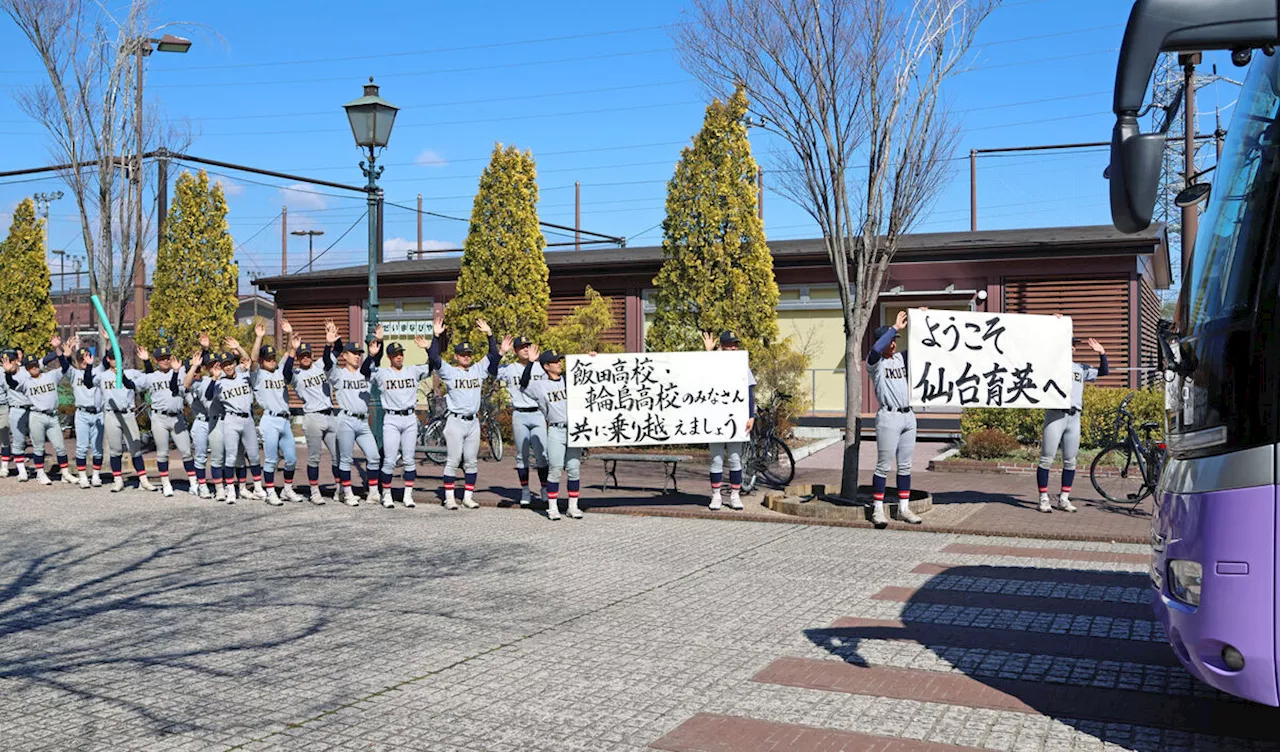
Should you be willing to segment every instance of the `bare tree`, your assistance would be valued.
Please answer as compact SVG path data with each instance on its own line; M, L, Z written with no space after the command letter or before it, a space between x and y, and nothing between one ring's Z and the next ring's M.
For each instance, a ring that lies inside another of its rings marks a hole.
M778 177L781 190L811 216L820 229L839 286L846 340L846 431L841 496L855 498L857 487L857 420L862 408L862 340L901 237L922 217L943 187L957 139L957 126L945 104L942 86L961 69L978 27L1001 0L693 0L688 20L674 31L684 67L715 93L723 94L743 85L762 128L780 138Z
M154 0L131 0L116 14L94 0L0 0L0 8L24 34L44 66L47 82L18 92L16 99L21 108L50 134L53 162L72 166L60 172L78 206L91 293L99 296L115 330L120 331L153 213L145 202L142 177L142 156L135 153L140 128L147 145L166 143L180 150L187 139L182 130L163 125L154 111L150 116L136 106L135 56L144 54L142 45L154 32L148 28L148 17ZM133 217L140 203L144 208L141 228Z

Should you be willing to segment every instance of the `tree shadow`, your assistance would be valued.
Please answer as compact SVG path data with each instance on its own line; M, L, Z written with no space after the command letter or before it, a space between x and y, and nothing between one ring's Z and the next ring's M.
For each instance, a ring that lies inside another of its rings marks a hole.
M1105 740L1109 723L1274 742L1275 709L1242 701L1196 682L1178 662L1158 626L1150 602L1153 592L1146 574L1107 571L985 566L954 566L935 575L920 589L884 588L874 599L904 603L900 621L843 618L828 628L805 630L807 639L850 665L870 669L886 651L882 641L910 641L926 648L930 656L915 656L907 672L924 663L934 664L928 675L948 676L963 704L1044 715Z
M0 710L35 717L68 741L62 748L112 741L74 708L104 708L117 730L123 721L137 735L205 734L268 724L267 716L285 714L288 720L349 700L359 684L359 661L377 656L377 643L360 645L352 633L352 620L369 619L371 624L400 619L416 625L456 623L460 632L480 625L480 613L497 608L501 593L470 595L465 603L447 596L419 597L446 579L518 571L531 557L529 547L496 545L481 550L444 542L430 550L378 540L376 531L350 533L342 542L325 544L314 522L283 523L277 515L138 526L136 518L103 520L88 540L81 530L0 531L0 682L8 688L0 699ZM333 648L335 671L347 674L317 695L283 697L271 687L296 685ZM56 537L66 540L75 534L75 542L49 544ZM38 697L48 706L28 705Z

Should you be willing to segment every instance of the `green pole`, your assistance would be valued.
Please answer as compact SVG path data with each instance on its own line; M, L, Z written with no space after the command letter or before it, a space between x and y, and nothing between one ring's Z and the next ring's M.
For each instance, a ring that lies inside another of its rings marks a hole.
M97 295L91 295L91 301L96 310L109 339L115 359L116 366L115 370L116 388L123 389L123 383L122 372L123 366L120 349L116 335L113 328Z

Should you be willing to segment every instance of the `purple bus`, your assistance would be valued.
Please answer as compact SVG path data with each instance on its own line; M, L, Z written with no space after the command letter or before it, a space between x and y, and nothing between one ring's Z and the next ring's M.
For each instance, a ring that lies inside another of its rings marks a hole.
M1132 233L1149 225L1157 196L1166 133L1141 133L1137 118L1159 53L1230 49L1235 65L1249 68L1211 185L1190 185L1179 195L1179 206L1208 198L1195 243L1193 260L1184 271L1176 324L1166 326L1162 349L1166 383L1168 461L1160 481L1151 537L1153 555L1150 572L1157 614L1179 659L1198 679L1225 692L1271 706L1280 705L1280 631L1277 626L1280 517L1277 513L1277 473L1280 468L1280 265L1280 61L1274 54L1280 39L1278 0L1137 0L1131 12L1120 55L1114 99L1115 124L1108 172L1113 220L1118 229Z

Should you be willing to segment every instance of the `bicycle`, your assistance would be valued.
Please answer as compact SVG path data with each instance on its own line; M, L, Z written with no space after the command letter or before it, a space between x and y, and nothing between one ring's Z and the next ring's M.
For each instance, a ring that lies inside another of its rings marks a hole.
M447 458L447 447L444 437L444 431L448 418L443 397L429 397L427 415L420 423L418 434L418 450L425 458L438 465L443 465ZM480 412L476 415L481 427L481 437L488 445L492 459L500 462L504 454L504 447L500 425L497 420L496 415L499 408L487 397L482 403Z
M482 400L481 408L477 416L481 426L481 438L488 445L492 459L498 463L502 460L504 453L504 447L500 424L496 418L502 409L496 399L496 389L488 393Z
M790 394L776 393L769 403L758 410L754 426L743 459L743 491L749 493L762 481L776 488L784 487L795 478L795 462L791 450L777 432L782 406L792 398Z
M1117 410L1115 425L1116 439L1093 459L1090 469L1090 479L1096 491L1108 501L1117 504L1129 504L1131 513L1147 497L1153 495L1157 487L1167 454L1166 444L1152 440L1151 433L1160 427L1156 422L1144 422L1135 429L1134 416L1126 407L1135 395L1131 392L1122 402Z

